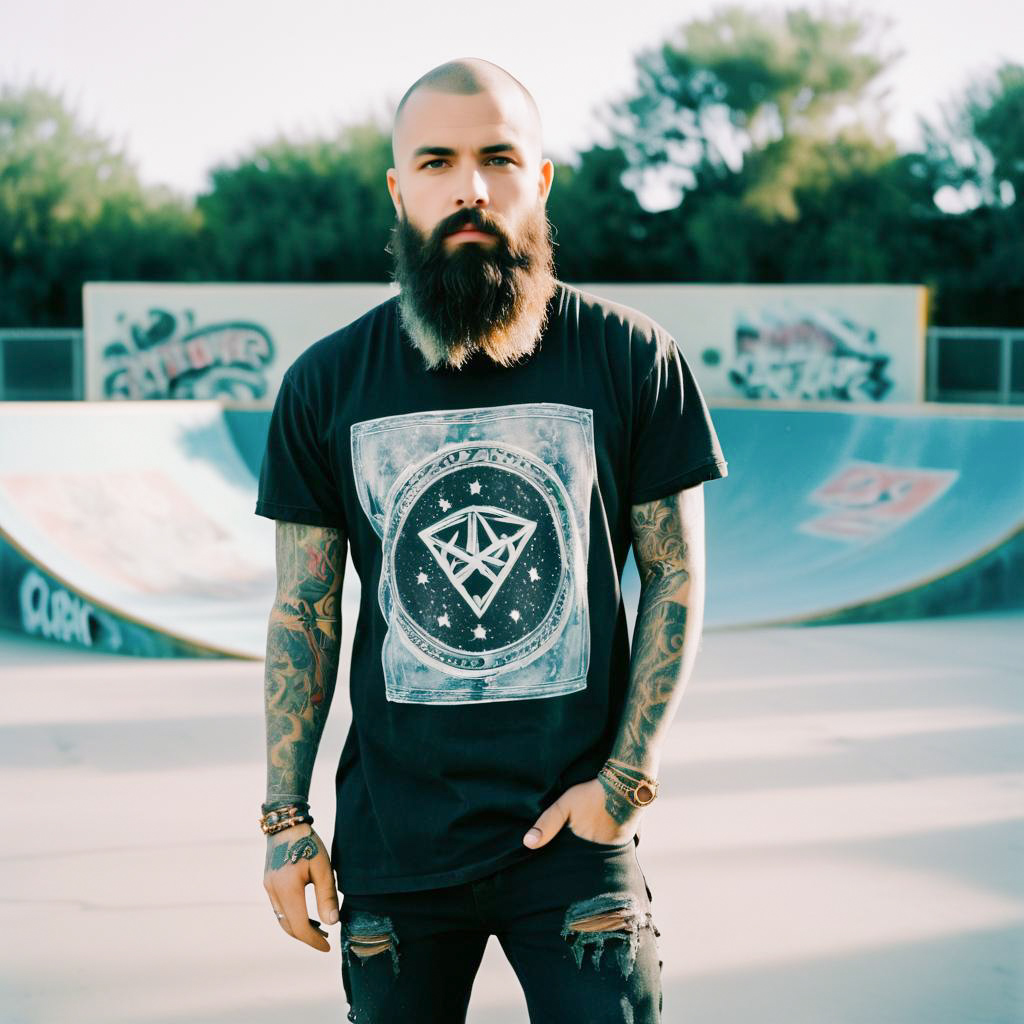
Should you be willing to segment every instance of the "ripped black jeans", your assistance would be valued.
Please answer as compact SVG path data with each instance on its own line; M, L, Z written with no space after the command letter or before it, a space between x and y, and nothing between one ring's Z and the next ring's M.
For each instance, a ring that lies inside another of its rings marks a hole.
M655 1024L662 1016L661 967L649 888L639 864L634 838L618 845L594 843L576 836L566 825L546 844L523 861L468 883L418 892L343 897L340 916L343 987L349 1005L348 1020L357 1024L460 1024L464 1022L473 982L490 935L496 935L524 991L531 1024L623 1024Z

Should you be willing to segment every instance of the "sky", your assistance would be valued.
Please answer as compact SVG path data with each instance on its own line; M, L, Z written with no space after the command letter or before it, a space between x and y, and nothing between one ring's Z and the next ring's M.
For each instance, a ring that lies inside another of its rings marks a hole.
M684 0L518 0L504 5L478 0L392 0L388 3L344 3L339 0L178 0L0 0L0 84L40 84L62 92L82 122L124 150L146 184L163 184L188 195L207 189L210 168L238 159L256 145L282 134L295 138L332 134L342 124L377 115L384 124L408 85L430 68L458 56L479 56L506 68L532 91L543 115L545 155L558 160L609 138L595 111L628 93L635 82L635 54L662 41L688 19L707 16L719 4ZM1024 3L1018 0L862 0L853 7L876 17L884 48L904 51L894 67L878 84L876 104L887 114L889 130L905 148L919 141L917 117L937 118L940 104L953 100L971 79L1010 59L1024 64ZM758 2L745 7L781 9L797 6L791 2ZM818 1L800 5L821 11Z

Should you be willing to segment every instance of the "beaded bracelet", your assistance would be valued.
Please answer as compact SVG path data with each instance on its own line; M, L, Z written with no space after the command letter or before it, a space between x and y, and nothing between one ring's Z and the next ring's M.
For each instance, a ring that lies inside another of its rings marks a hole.
M292 803L266 810L267 805L263 805L265 812L258 820L263 833L269 836L283 830L299 824L312 824L314 819L309 810L308 804L304 803L296 804Z

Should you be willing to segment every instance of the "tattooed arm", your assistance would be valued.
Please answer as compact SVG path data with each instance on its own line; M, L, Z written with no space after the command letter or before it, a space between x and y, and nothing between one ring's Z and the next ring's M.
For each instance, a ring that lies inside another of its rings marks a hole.
M269 619L265 673L265 700L267 747L267 802L308 798L313 765L334 692L340 651L340 593L345 569L346 539L337 529L279 521L276 528L277 594Z
M681 699L695 659L703 621L705 579L703 486L698 485L662 499L631 507L634 552L642 584L633 639L629 686L621 725L610 756L657 778L660 761L660 748ZM621 822L636 810L609 791L605 809Z
M641 592L634 635L628 688L622 719L611 756L656 778L660 759L659 748L678 705L694 661L702 624L704 590L703 493L701 484L669 497L632 507L631 516L635 555L641 579ZM641 812L600 777L573 785L544 810L523 838L524 845L535 848L545 845L566 824L577 836L602 843L620 843L629 838Z
M269 618L265 672L265 706L267 749L267 803L285 800L307 800L315 758L335 689L340 651L340 596L346 561L346 537L337 529L280 521L276 524L277 593ZM264 884L283 930L322 951L329 950L325 934L307 917L304 892L305 884L314 883L320 914L329 924L337 921L338 900L327 852L310 824L292 826L268 837Z

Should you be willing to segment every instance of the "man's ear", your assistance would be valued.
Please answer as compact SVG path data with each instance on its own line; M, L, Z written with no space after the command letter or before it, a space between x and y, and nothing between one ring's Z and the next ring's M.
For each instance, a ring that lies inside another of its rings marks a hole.
M400 215L401 211L402 202L398 184L397 172L395 168L389 168L386 174L387 185L391 199L395 208L396 214Z
M554 165L550 159L546 159L541 162L538 181L538 193L542 201L546 202L553 183Z

